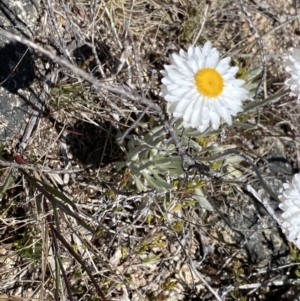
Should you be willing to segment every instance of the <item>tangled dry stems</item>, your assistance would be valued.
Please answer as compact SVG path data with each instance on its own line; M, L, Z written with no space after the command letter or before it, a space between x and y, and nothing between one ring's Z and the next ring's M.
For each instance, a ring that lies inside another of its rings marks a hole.
M114 162L122 160L125 155L114 139L121 134L125 142L131 135L142 136L155 125L165 122L180 155L191 165L194 160L182 146L180 138L172 134L172 128L167 121L162 101L158 96L160 80L159 72L168 61L168 54L196 42L200 44L208 39L227 55L233 55L240 67L242 76L254 68L261 67L262 72L255 82L258 100L280 91L283 77L282 64L278 59L291 44L296 44L297 37L290 34L294 24L288 4L281 12L271 0L260 6L250 1L203 1L199 4L195 1L141 1L137 3L129 1L56 2L43 1L35 43L1 32L9 38L16 39L37 50L37 69L43 76L35 86L45 92L45 105L49 113L41 117L28 143L22 144L28 163L36 168L34 176L60 191L75 204L75 208L49 206L42 191L27 177L15 172L8 189L3 197L1 213L1 295L43 300L67 299L66 291L71 287L71 295L79 300L99 300L99 295L88 274L89 271L109 300L234 300L245 298L256 300L260 294L266 299L272 294L267 288L272 285L284 301L286 296L277 289L298 281L292 277L285 279L284 273L295 270L293 263L271 265L271 271L263 270L258 273L259 263L252 263L243 249L255 233L250 231L239 244L229 244L223 236L224 232L241 232L223 210L222 203L241 208L245 205L245 182L252 184L258 180L249 164L238 162L232 165L240 174L241 178L205 178L205 191L211 203L220 210L210 213L200 207L194 199L190 187L196 183L202 186L203 178L196 169L178 180L176 191L162 196L151 190L140 193L130 184L128 170L116 171ZM268 160L276 143L289 155L289 161L294 169L298 169L298 107L286 96L279 100L243 114L241 120L255 126L250 132L236 128L227 128L224 134L201 143L233 144L257 160ZM274 137L262 145L258 137ZM219 223L224 219L229 226L223 230ZM292 259L298 259L298 253L292 249ZM52 229L52 215L58 222ZM282 282L268 282L278 276ZM93 231L89 230L78 221L85 222ZM58 267L57 260L61 261L62 267Z

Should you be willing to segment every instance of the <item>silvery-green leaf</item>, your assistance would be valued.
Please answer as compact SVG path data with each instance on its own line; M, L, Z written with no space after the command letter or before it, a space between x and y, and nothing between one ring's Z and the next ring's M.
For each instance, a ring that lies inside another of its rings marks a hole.
M155 164L153 163L155 162L151 161L145 160L147 161L142 161L140 165L136 166L138 165L132 164L128 165L128 167L136 171L141 172L142 170L146 170L150 168L150 167Z
M249 83L247 83L247 84L243 86L247 91L248 89L248 97L251 101L253 99L256 93L260 91L262 90L262 86L260 86L259 91L257 91L257 84Z
M226 175L232 178L234 177L239 178L244 175L243 174L243 173L232 166L228 165L227 167L226 165Z
M232 124L232 126L236 127L240 127L246 129L252 129L256 128L256 125L245 123L237 121L233 121Z
M189 137L191 137L198 138L202 136L202 133L201 133L197 130L194 128L189 128L184 131L184 136Z
M164 127L162 126L159 126L152 128L150 132L148 133L151 134L154 136L158 133L159 135L160 136L164 134ZM162 129L163 131L163 132L159 133L159 131L161 131Z
M158 180L150 176L147 172L143 171L142 170L142 174L147 181L149 185L150 186L155 189L158 193L164 193L172 189L174 189L173 185L170 184L163 180L162 181L158 181Z
M116 167L119 172L123 167L127 166L126 165L125 161L116 161L118 162L114 162L114 164Z
M140 174L140 170L141 172L140 166L133 163L130 163L126 166L136 174L139 176Z
M202 150L202 148L200 144L193 140L188 137L184 136L183 138L182 136L182 143L184 146L188 146L189 148L194 150L194 151L198 152Z
M244 159L244 158L238 155L233 155L231 156L227 158L226 157L225 164L230 163L238 163L246 159Z
M151 172L159 174L163 176L177 177L182 175L183 174L183 170L178 168L176 169L168 169L156 168L151 170L153 171Z
M197 129L193 128L184 128L181 123L180 127L178 127L176 128L176 132L178 136L193 137L195 138L200 137L201 137L203 133L200 133Z
M148 148L150 147L146 145L140 145L141 146L134 148L131 152L130 151L127 155L128 160L134 161L139 159L138 158L142 152L147 151L147 147Z
M202 133L197 130L198 129L192 128L184 128L182 124L182 119L178 119L180 120L177 120L174 127L175 127L177 135L181 137L182 135L187 137L191 137L195 138L209 136L213 135L217 135L221 133L221 130L215 130L202 132Z
M209 152L222 152L229 149L233 149L237 147L234 145L225 145L219 146L213 145L208 147L207 147L203 149L202 150L200 153Z
M146 135L142 140L147 142L149 145L153 145L157 144L157 141L163 140L165 135L164 130L161 130L161 127L157 127L160 129L155 128L151 130L151 132Z
M181 157L177 156L171 156L169 157L164 157L155 159L154 162L157 167L167 168L171 168L171 169L180 167L181 165L182 160Z
M169 183L164 179L157 174L154 174L154 178L155 177L157 183L162 186L167 190L165 191L170 191L175 189L177 188L173 185Z
M216 130L208 131L202 134L201 136L204 137L210 136L217 135L221 134L222 130L220 129Z
M182 169L182 168L169 169L165 169L165 170L157 168L156 170L156 174L157 173L164 176L168 176L172 178L177 177L178 177L184 174L183 170Z
M133 179L138 191L140 192L142 191L146 191L147 189L148 188L144 185L143 185L141 181L136 175L132 174Z
M165 166L167 167L159 166L154 166L156 167L152 169L155 170L156 170L157 173L161 175L174 177L175 176L180 176L185 172L182 169L181 164L177 166Z
M255 109L267 103L275 102L275 101L279 100L284 96L290 93L290 91L288 88L287 90L281 91L275 94L270 96L265 99L254 102L251 102L244 105L243 106L244 113L248 111L254 110Z
M128 149L131 151L136 147L134 143L134 140L132 139L130 139L127 144Z
M159 154L159 150L155 148L152 148L149 153L148 157L146 157L150 160L151 160L157 156Z
M201 188L195 188L194 192L194 198L199 202L200 206L207 210L211 211L215 210L213 208L205 196Z
M144 159L147 159L149 156L150 151L150 147L148 145L147 148L140 153L138 157L139 158L135 160L138 161L140 161Z
M194 141L190 141L186 146L189 146L190 149L192 149L192 152L198 153L202 150L202 146L198 143Z
M181 167L180 168L176 168L176 169L169 170L168 175L169 177L173 179L176 178L180 177L184 175L184 172Z
M255 68L249 71L245 74L244 79L245 81L250 82L252 81L259 76L260 72L261 73L263 69L262 67L258 67L256 68Z
M253 82L259 75L262 71L262 67L258 67L258 68L253 69L245 74L244 78L243 78L246 82L246 83L243 87L249 92L248 95L249 99L253 99L256 93L260 92L262 89L263 88L262 85L258 86L258 83L253 83ZM259 88L258 90L256 89Z

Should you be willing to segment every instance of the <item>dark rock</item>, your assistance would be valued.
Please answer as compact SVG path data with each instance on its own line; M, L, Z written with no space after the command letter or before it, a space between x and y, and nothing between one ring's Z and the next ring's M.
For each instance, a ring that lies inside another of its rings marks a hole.
M258 202L254 196L249 194L245 188L240 194L235 194L235 197L229 196L223 197L220 201L216 200L216 205L223 216L221 216L214 212L209 217L208 223L212 225L211 234L218 239L228 245L239 246L248 263L254 264L258 267L273 267L288 262L289 246L288 248L287 241L278 225L260 202ZM266 158L262 158L263 164L258 165L264 180L274 192L279 196L282 192L283 183L286 182L286 175L282 171L291 172L292 168L286 161L284 152L280 152L280 140L274 139L268 144L272 143L274 150L271 157ZM278 217L282 213L278 206L278 201L273 199L262 187L254 172L253 173L254 178L246 184L251 184L254 190L259 194L263 201L273 208ZM262 147L266 144L261 143Z
M25 118L28 116L32 105L35 101L30 86L35 78L34 67L34 61L33 52L25 46L19 43L13 43L0 36L0 61L1 61L0 76L0 142L4 142L7 137L19 135L21 129L24 125ZM38 11L39 1L27 0L18 1L12 0L0 0L0 27L15 34L23 36L30 39L34 31L34 26L38 17Z

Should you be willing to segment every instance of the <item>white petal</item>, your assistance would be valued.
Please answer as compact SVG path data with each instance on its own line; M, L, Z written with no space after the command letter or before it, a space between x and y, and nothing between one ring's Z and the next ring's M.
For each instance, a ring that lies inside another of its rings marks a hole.
M219 54L216 49L212 49L212 51L211 55L207 57L205 67L214 68L216 68L219 62Z
M226 107L222 106L222 104L220 103L216 103L215 106L215 108L218 113L227 123L231 125L232 121L231 116L229 113L229 112Z
M219 61L217 68L216 68L218 72L222 75L226 74L227 71L230 67L229 62L230 64L230 57L226 57Z
M220 117L217 113L217 112L210 110L209 112L210 118L212 125L213 129L217 130L219 128L220 122Z
M298 48L293 48L291 49L290 50L290 54L288 58L285 63L285 69L289 74L290 78L289 78L285 81L285 85L289 87L293 92L290 96L295 96L299 97L300 87L300 49Z
M206 58L208 56L209 56L212 46L211 42L209 41L207 41L204 46L202 50L202 55Z
M291 183L287 183L283 184L284 189L283 193L279 197L281 203L279 207L283 212L281 215L280 219L282 222L281 226L283 231L287 235L287 239L296 244L299 249L300 245L300 174L296 174L293 179Z

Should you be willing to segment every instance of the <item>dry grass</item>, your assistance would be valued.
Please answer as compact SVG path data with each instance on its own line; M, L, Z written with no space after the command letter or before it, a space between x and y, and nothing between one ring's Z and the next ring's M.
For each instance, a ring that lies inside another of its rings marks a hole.
M231 163L220 161L211 163L211 169L222 172L222 178L203 176L196 170L171 182L177 189L161 195L150 188L140 193L130 178L134 172L128 168L117 169L117 162L125 161L129 138L140 139L161 123L158 112L137 101L140 94L163 108L163 100L158 96L161 77L159 72L168 61L168 55L193 43L202 44L208 39L218 48L223 56L230 55L240 68L240 76L246 78L250 71L257 68L261 71L252 83L258 101L280 92L285 76L282 65L282 58L288 47L298 44L296 12L293 2L259 1L171 1L43 1L35 40L36 44L57 53L107 86L133 95L131 99L92 85L69 70L63 69L44 55L36 54L36 72L39 76L34 87L38 93L45 89L44 80L51 78L53 86L48 88L44 114L40 117L23 156L29 165L36 167L36 171L9 170L2 193L0 239L0 300L103 300L102 293L106 300L132 301L137 300L165 301L230 300L287 300L296 290L299 272L297 268L299 254L293 246L287 244L275 222L245 188L245 184L250 184L263 195L254 169L245 160ZM203 148L213 145L233 145L253 158L260 171L275 191L279 193L283 182L299 169L298 144L299 109L294 100L286 96L238 116L239 120L253 126L248 130L238 127L229 127L213 136L196 139L198 146ZM203 209L194 194L194 187L201 187L213 208L213 212ZM286 160L279 171L274 171L278 156ZM120 145L115 141L126 133L124 145ZM42 172L41 168L62 170L66 172ZM10 152L15 146L13 141L4 150ZM273 200L274 209L278 204ZM209 156L212 152L201 154Z

